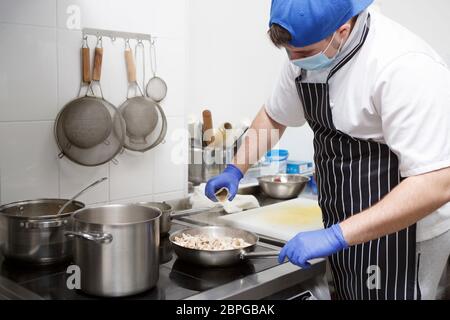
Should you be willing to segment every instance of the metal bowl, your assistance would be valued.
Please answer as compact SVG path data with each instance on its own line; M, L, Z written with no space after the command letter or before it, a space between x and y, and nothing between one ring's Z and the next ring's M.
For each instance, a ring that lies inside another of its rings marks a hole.
M301 192L303 192L307 184L310 180L310 178L302 175L292 174L279 174L277 175L272 175L259 177L258 181L262 191L270 197L272 198L285 200L294 198L298 197Z

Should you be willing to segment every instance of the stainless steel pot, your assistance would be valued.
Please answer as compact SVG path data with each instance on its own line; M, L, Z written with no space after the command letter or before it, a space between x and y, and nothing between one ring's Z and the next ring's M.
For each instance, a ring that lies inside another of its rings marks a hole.
M16 260L27 263L44 264L49 264L58 263L70 259L72 255L71 241L64 236L65 230L70 230L72 222L71 213L84 207L83 203L75 201L68 206L60 216L55 216L59 210L68 200L64 199L38 199L11 203L0 207L0 223L4 232L3 243L3 252L6 258Z
M91 295L109 297L117 297L133 295L149 290L156 285L159 277L159 245L160 241L159 222L161 211L155 208L136 205L109 205L105 206L93 207L80 210L74 213L73 218L74 224L73 231L66 232L66 236L75 238L74 245L74 263L79 266L81 271L81 290Z
M141 202L136 204L138 205L156 208L160 210L162 213L160 220L160 233L162 236L168 234L171 228L172 224L171 220L175 218L179 218L193 215L198 214L205 212L217 211L221 211L224 209L220 207L212 208L197 208L179 211L175 211L173 207L169 204L165 202Z

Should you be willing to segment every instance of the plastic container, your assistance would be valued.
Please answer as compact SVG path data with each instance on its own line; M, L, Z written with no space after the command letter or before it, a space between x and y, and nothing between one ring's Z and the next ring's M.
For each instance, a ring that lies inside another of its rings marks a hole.
M302 161L288 161L287 164L286 174L307 174L312 172L313 170L313 164L312 162Z
M272 150L266 153L265 158L265 165L266 167L264 171L266 171L265 173L269 175L271 174L286 173L289 154L288 150L284 150L280 149L282 150Z

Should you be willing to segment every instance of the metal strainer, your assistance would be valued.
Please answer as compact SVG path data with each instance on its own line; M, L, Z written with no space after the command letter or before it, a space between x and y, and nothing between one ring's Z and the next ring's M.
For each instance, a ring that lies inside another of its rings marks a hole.
M85 96L71 102L58 114L54 128L56 140L59 148L61 152L59 156L61 158L65 156L74 162L86 166L97 166L108 162L113 159L123 148L125 132L125 124L122 117L114 106L109 102L104 99L100 83L103 54L103 49L101 45L101 39L99 39L95 52L93 77L91 82L87 76L89 68L86 61L89 61L89 53L83 50L83 83L89 82L89 86ZM93 86L95 82L98 86L102 97L89 96L90 91L94 95Z
M150 46L150 57L151 65L153 76L149 81L146 87L146 93L149 98L158 103L162 101L166 97L168 88L166 82L161 78L157 76L157 58L155 41L151 39Z
M101 64L103 51L100 41L95 50L95 63L93 77L91 82L90 71L90 51L85 38L82 49L82 54L83 76L79 94L80 96L82 84L88 84L89 86L84 97L76 99L68 103L62 110L58 118L58 124L62 126L65 135L69 143L79 148L88 149L93 147L105 141L110 134L112 129L112 119L103 100L95 97L88 96L89 91L93 92L92 84L100 80L101 72Z
M121 106L119 110L126 123L126 135L124 144L125 148L134 151L144 152L154 147L154 143L159 140L159 137L155 139L153 134L159 123L160 114L162 110L157 104L157 103L145 97L136 79L136 67L132 52L128 42L126 42L125 57L127 68L127 72L129 84L128 88L127 99ZM130 98L129 95L131 89L135 88L140 94L140 95ZM162 135L164 130L161 128L158 132ZM160 118L164 121L163 117Z

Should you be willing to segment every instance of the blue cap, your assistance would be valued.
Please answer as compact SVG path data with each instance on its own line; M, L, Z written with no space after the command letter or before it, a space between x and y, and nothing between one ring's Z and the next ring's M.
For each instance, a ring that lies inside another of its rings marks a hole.
M277 24L287 30L292 35L292 40L289 44L295 47L304 47L321 41L332 35L339 28L352 18L366 9L375 0L272 0L271 10L270 25Z

